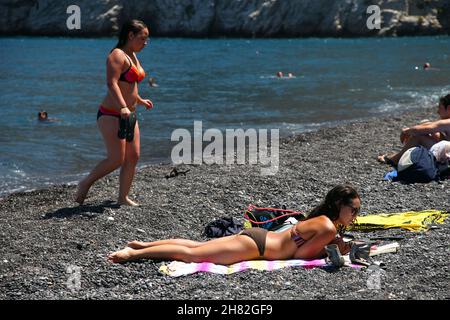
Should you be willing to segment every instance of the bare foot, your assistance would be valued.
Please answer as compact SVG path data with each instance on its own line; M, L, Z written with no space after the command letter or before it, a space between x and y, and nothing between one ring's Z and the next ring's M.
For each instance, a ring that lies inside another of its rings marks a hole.
M121 205L135 206L139 206L139 204L133 201L127 197L123 200L118 200L118 204Z
M132 255L131 252L135 250L131 248L127 248L117 251L113 253L108 256L108 261L112 262L113 263L120 263L125 262L131 260Z
M146 247L145 242L135 241L130 241L132 242L128 242L127 246L133 249L140 249L147 248L147 245Z
M394 165L393 161L389 158L387 154L383 154L385 155L381 155L377 157L377 160L381 163L392 165Z
M78 185L77 191L75 196L74 200L81 205L82 205L86 197L89 190L89 187L84 186L84 185L81 181Z
M381 163L385 163L385 159L386 155L379 155L377 158L377 160Z

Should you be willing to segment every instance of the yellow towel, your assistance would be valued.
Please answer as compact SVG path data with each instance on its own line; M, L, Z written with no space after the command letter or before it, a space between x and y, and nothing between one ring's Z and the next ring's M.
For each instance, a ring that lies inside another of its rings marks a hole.
M430 224L434 223L436 224L440 224L444 223L445 219L450 216L449 212L434 210L425 210L423 211L414 211L399 213L373 214L372 215L362 216L358 217L356 222L353 226L349 226L349 230L362 231L369 231L379 229L397 228L398 227L407 229L411 231L417 231L428 230Z

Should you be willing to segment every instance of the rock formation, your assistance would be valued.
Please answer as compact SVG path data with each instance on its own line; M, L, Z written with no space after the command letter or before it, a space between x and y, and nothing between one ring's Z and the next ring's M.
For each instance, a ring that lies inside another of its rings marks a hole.
M264 37L297 37L320 36L342 37L361 36L389 36L450 34L450 0L100 0L96 1L84 0L0 0L0 34L7 35L25 34L30 35L99 36L108 36L116 33L122 22L130 18L141 19L149 25L153 36L207 37L211 36ZM71 15L66 8L75 3L80 9L80 29L69 30L66 21ZM378 28L368 28L368 22L376 22L372 12L368 13L367 8L372 5L378 5L381 20Z

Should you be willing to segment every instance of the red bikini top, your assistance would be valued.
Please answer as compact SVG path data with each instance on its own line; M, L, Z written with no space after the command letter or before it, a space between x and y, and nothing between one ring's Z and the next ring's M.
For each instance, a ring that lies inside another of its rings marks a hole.
M128 69L120 75L119 81L124 81L129 83L140 82L144 79L145 75L145 72L143 68L139 66L140 67L136 67L132 62L132 61L128 55L126 55L126 56L129 61L130 65Z

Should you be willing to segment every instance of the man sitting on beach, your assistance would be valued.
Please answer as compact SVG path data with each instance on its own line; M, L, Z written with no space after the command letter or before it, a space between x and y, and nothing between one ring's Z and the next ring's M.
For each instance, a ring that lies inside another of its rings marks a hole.
M438 113L441 119L436 121L428 122L423 123L410 128L403 128L401 134L400 139L403 144L403 148L399 152L388 155L382 155L378 156L378 161L396 166L404 152L409 149L421 145L428 149L429 149L435 144L443 140L450 140L450 94L449 94L439 99Z

